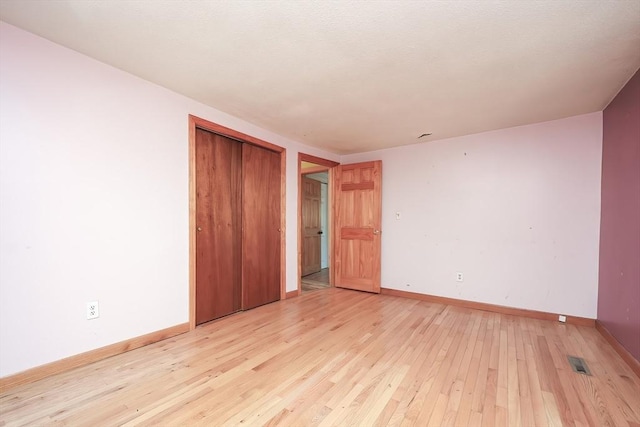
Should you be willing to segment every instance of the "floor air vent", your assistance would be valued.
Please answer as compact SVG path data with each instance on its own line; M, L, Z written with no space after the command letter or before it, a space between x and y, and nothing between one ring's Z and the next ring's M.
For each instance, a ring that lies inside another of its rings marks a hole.
M576 357L572 356L568 356L568 360L574 372L591 376L591 373L586 363L583 358Z

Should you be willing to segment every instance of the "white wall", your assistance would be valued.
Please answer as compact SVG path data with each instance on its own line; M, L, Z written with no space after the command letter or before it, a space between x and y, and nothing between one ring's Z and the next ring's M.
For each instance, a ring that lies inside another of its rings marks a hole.
M597 313L598 250L602 131L602 112L560 120L385 150L341 157L342 163L381 159L383 163L382 287L473 301L594 318ZM464 272L464 282L455 281L455 272ZM395 212L401 212L401 220L395 220Z
M286 270L287 290L297 289L297 150L337 161L338 156L301 145L16 28L0 22L0 377L59 359L188 321L188 114L193 114L287 148ZM85 318L85 303L91 300L100 300L101 317L90 321Z
M328 225L328 213L329 209L328 190L328 183L321 183L321 227L323 231L321 238L321 268L324 269L329 267L329 237L330 233Z

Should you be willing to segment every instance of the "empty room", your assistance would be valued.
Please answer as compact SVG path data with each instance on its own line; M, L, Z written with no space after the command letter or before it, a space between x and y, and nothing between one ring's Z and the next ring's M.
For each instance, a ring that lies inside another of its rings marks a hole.
M407 1L0 0L0 426L238 426L640 426L640 0Z

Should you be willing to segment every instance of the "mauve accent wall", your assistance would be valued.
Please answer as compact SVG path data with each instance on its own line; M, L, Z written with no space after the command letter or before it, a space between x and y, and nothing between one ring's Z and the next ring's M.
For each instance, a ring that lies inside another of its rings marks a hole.
M637 72L603 112L603 141L600 250L599 266L598 319L609 331L636 359L640 361L640 71Z

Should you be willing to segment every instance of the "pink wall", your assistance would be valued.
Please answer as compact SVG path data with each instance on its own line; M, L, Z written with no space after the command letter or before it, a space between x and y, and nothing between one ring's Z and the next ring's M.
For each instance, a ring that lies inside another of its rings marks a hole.
M582 317L597 318L599 236L602 148L602 111L563 119L370 152L342 156L342 163L376 160L383 161L382 188L382 287L418 293ZM456 282L456 271L464 274L464 282Z
M598 318L611 333L636 359L640 360L640 69L603 112L603 140L601 218L598 307Z
M340 156L303 145L182 96L0 21L0 377L177 325L188 321L189 274L188 245L188 114L192 114L287 148L286 182L286 290L297 289L297 151L338 161ZM100 318L87 321L86 302L99 300Z

